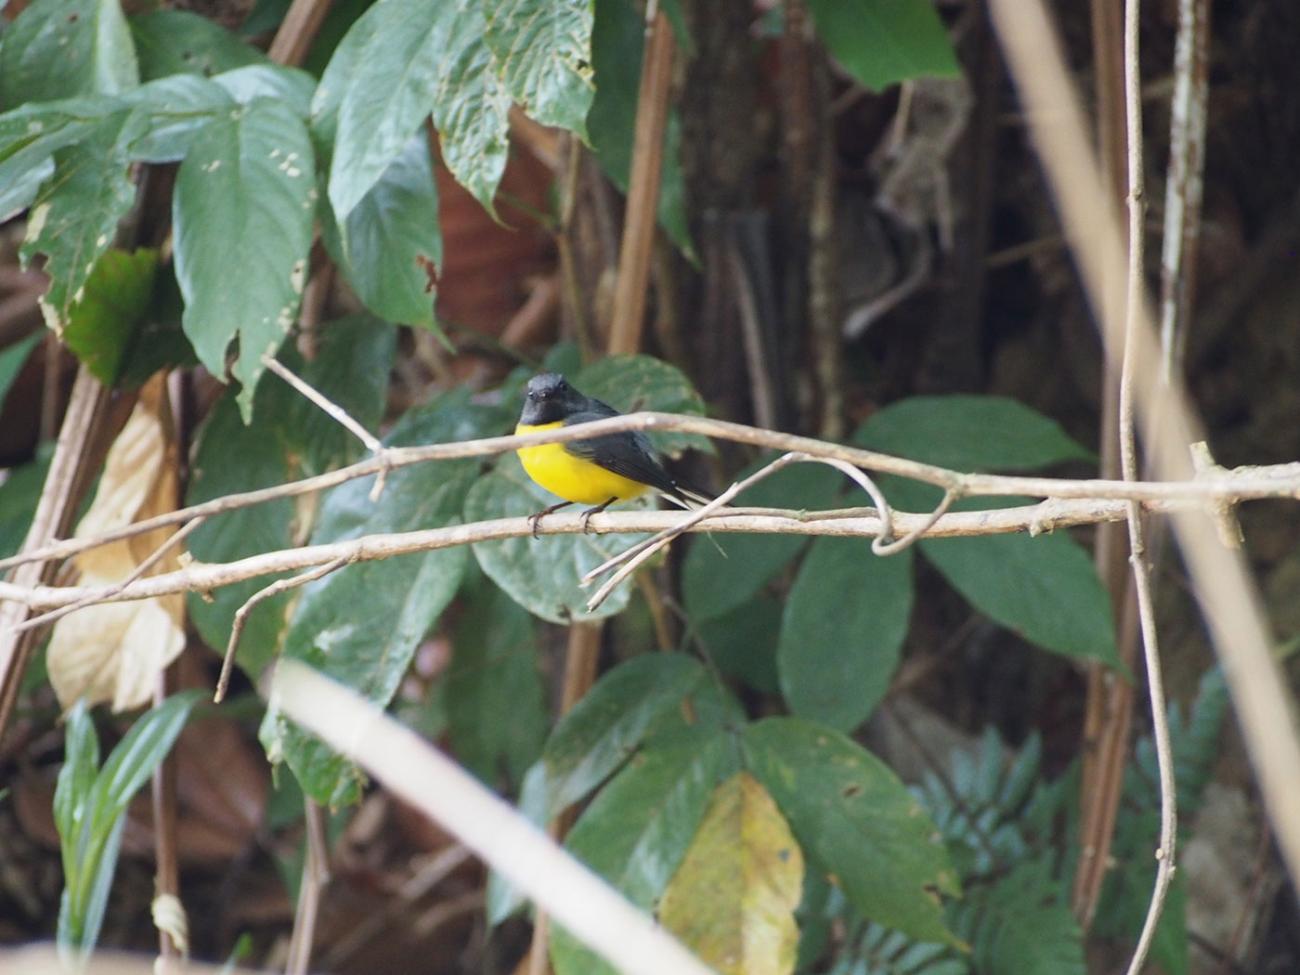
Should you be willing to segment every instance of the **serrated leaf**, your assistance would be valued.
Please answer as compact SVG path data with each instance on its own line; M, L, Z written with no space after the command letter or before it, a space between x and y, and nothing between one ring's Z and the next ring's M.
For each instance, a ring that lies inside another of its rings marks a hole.
M635 123L645 42L645 19L639 8L629 0L596 0L591 40L596 91L587 118L587 128L593 151L601 167L620 190L626 192L630 175ZM680 165L681 127L679 112L670 107L665 131L657 213L659 222L675 245L689 257L695 257L686 212L684 179Z
M639 744L656 730L682 722L686 702L702 703L712 689L707 672L697 661L680 654L660 653L635 657L606 673L557 725L544 748L549 814L553 816L588 793L626 761ZM696 721L707 726L704 710L694 710Z
M51 281L40 302L47 325L62 337L72 306L81 300L83 288L98 259L113 241L119 221L135 202L135 187L129 177L129 146L144 130L144 119L131 109L108 114L84 133L83 139L54 153L55 173L37 195L20 254L25 265L38 253L46 255L45 270Z
M724 975L787 975L794 969L799 934L793 914L801 899L804 866L802 852L771 796L751 774L741 771L715 790L705 817L680 867L665 891L659 909L660 922L705 962Z
M4 33L4 41L0 48L0 105L7 109L31 102L43 102L89 94L115 94L139 85L139 73L130 32L118 0L36 0L17 17Z
M566 848L616 887L636 905L649 910L664 891L695 836L715 785L734 768L734 757L725 735L697 729L658 738L633 757L588 806L566 838ZM551 940L551 958L556 975L606 975L614 970L559 927Z
M499 76L497 64L484 40L485 24L479 4L471 3L462 9L447 40L447 48L442 57L432 104L432 118L439 135L443 160L456 179L491 213L495 214L493 202L507 162L509 147L509 111L513 100Z
M241 346L231 372L241 384L238 400L246 423L251 417L254 391L264 369L260 356L276 353L294 322L305 281L315 202L313 151L304 124L287 106L266 98L210 122L199 134L179 171L173 205L176 275L186 302L183 325L201 361L216 377L226 376L226 354L236 336Z
M402 557L354 564L301 588L284 642L284 656L304 661L382 707L389 703L419 644L460 587L469 557L462 545ZM458 522L466 491L478 472L477 462L468 459L405 467L390 473L383 494L372 502L373 477L349 481L326 494L311 539L314 545L364 536L442 526ZM271 755L283 755L308 796L332 807L356 801L360 776L348 760L282 718L269 715L262 739ZM389 446L404 446L463 439L467 422L474 427L481 412L467 402L465 394L451 394L407 413L384 441Z
M489 784L518 783L539 754L549 726L538 660L540 651L536 629L529 614L495 586L480 576L464 603L452 640L452 660L439 686L447 713L448 734L454 754L465 766Z
M1057 423L1013 399L993 396L950 395L911 397L885 407L873 415L854 433L853 442L871 449L961 471L1031 470L1070 460L1092 459L1094 455L1067 435Z
M617 587L605 602L592 612L585 608L591 592L579 586L579 580L592 569L645 536L637 534L604 535L575 533L534 538L527 536L475 543L472 550L482 570L517 602L538 617L556 623L602 619L622 611L630 597L629 587ZM464 517L467 522L531 515L554 503L554 497L530 480L514 454L502 459L496 468L476 481L466 499ZM633 507L645 507L646 499L630 502Z
M1113 667L1121 667L1115 636L1110 599L1097 576L1094 564L1081 547L1065 534L1040 535L1006 534L975 538L923 540L919 545L924 555L975 608L1042 648L1077 659L1095 659Z
M818 35L841 65L862 84L877 91L895 83L924 76L955 77L960 74L960 68L942 23L930 0L809 0L809 9L813 16Z
M192 74L206 77L246 65L270 63L266 55L216 23L189 11L161 9L129 17L130 28L138 55L141 79L147 81L178 74Z
M1038 860L1019 864L987 889L972 891L969 904L963 904L956 912L956 925L971 943L977 971L1008 975L1083 975L1086 969L1081 933L1064 897L1060 882L1051 877L1051 862Z
M538 122L570 130L586 140L585 120L594 95L591 60L592 0L481 0L486 19L484 39L498 61L498 70L510 95Z
M742 733L748 767L772 794L800 842L806 856L834 879L853 905L867 917L907 933L920 940L953 943L957 941L945 925L940 895L956 896L960 889L938 831L915 799L891 771L867 751L842 734L798 718L770 718L746 727Z
M369 310L392 322L435 329L433 281L441 268L443 247L438 218L438 197L428 142L424 132L418 132L347 217L340 235L336 226L325 237L355 292Z
M884 695L897 668L910 617L913 596L912 561L909 549L888 557L875 556L866 540L823 538L815 541L797 576L783 615L777 660L782 692L794 713L844 731L852 730L869 716Z
M342 223L400 154L430 110L430 93L435 89L442 61L453 56L450 35L456 22L464 16L455 2L425 3L418 0L379 0L356 21L336 50L322 78L312 106L313 128L320 140L332 145L328 195L337 219Z
M587 395L604 401L624 413L649 410L695 415L703 415L705 411L703 400L684 373L673 365L648 355L626 355L603 358L570 377L574 386ZM690 448L710 454L714 452L711 442L703 435L665 432L649 432L649 437L658 451L674 458Z
M737 535L698 537L691 542L682 570L682 591L687 612L696 623L714 619L731 612L755 596L789 564L807 544L807 538L794 535ZM785 467L743 492L732 504L747 507L776 507L800 510L816 510L832 507L843 476L831 468L820 464L800 463ZM734 481L742 480L772 460L768 457L751 465L736 475Z
M231 395L217 402L199 431L186 504L194 504L230 494L276 485L347 462L361 451L355 438L278 378L258 389L254 423L244 426ZM396 341L393 328L364 315L327 323L320 330L316 359L306 364L290 346L280 356L286 365L370 430L378 426ZM310 534L315 502L279 499L222 514L196 529L189 539L189 552L206 562L222 562L295 546ZM190 617L207 645L222 652L229 638L231 619L240 605L272 580L261 577L218 589L207 600L193 594L188 603ZM278 650L284 632L287 595L265 600L249 615L236 662L255 678Z
M121 374L121 368L151 299L158 259L157 250L141 249L131 253L110 248L99 258L84 286L82 297L71 309L62 337L64 342L103 384L113 387Z

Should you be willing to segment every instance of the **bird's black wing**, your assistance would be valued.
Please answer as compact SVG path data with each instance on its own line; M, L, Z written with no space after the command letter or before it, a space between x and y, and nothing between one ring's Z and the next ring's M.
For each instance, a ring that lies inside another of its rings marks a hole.
M565 443L564 448L572 454L596 464L612 472L650 486L656 490L685 501L678 484L664 468L648 439L641 432L630 431L605 435ZM572 413L565 420L566 426L620 415L616 410L597 400L590 400L590 408Z

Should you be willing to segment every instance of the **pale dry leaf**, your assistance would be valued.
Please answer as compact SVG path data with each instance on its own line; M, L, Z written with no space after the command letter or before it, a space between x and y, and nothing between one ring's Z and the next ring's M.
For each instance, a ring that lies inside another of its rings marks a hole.
M184 647L183 597L176 594L155 599L91 606L66 616L56 624L48 650L48 672L60 704L66 708L83 696L90 705L110 700L115 711L130 710L149 702L159 671L176 658ZM136 407L109 452L93 503L77 527L74 538L89 537L175 508L178 492L176 463L169 450L164 374L159 374L142 389ZM125 579L175 530L171 527L85 551L73 559L84 586L112 585ZM169 553L151 568L150 575L178 568L177 553Z

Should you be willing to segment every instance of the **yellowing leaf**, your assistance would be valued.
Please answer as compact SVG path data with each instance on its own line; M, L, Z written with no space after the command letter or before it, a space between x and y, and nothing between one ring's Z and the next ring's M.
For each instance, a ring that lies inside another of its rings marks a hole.
M56 624L48 652L48 675L64 709L83 696L89 705L110 700L115 711L130 710L146 703L152 694L158 672L178 656L184 645L183 596L173 595L156 599L91 606L66 616ZM175 509L178 493L176 461L167 443L165 376L161 373L142 388L138 404L110 450L94 501L77 528L75 537L89 537ZM166 528L89 550L73 558L84 586L112 585L129 575L171 535L173 529ZM178 568L177 553L169 552L146 573L157 574Z
M793 914L800 900L804 870L802 852L771 796L749 772L740 772L718 787L695 838L660 902L659 920L707 963L724 975L787 975L794 970L798 933Z

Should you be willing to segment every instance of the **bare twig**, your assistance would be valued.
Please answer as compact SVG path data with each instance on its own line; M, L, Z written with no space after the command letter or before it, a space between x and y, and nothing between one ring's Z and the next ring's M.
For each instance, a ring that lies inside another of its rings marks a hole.
M158 766L152 777L152 803L156 865L155 880L155 917L159 932L159 975L166 975L178 971L175 960L188 954L187 922L180 898L177 841L177 791L175 754L173 749ZM154 701L155 706L161 704L174 689L176 669L175 662L158 673ZM165 907L159 910L160 901Z
M1175 511L1172 521L1200 606L1209 626L1274 831L1293 882L1300 879L1300 791L1294 788L1300 757L1293 704L1272 651L1272 641L1248 567L1240 551L1224 548L1217 539L1216 521L1200 512ZM1027 108L1027 117L1093 306L1105 313L1104 282L1125 265L1125 251L1118 223L1097 201L1105 197L1099 172L1061 51L1041 0L991 0L990 9L1010 67ZM1158 474L1170 481L1183 481L1193 475L1187 445L1203 439L1179 376L1160 386L1152 381L1159 359L1151 318L1144 304L1138 305L1139 327L1126 334L1122 322L1102 314L1107 350L1113 358L1130 337L1133 343L1134 397L1148 452ZM1059 124L1044 124L1053 115Z
M329 879L328 854L325 826L325 815L323 809L308 798L305 802L305 816L307 839L298 902L286 965L286 975L306 975L310 967L311 954L315 938L315 928L324 887Z
M305 57L330 7L330 0L294 0L283 20L268 51L269 58L280 64L299 65Z
M231 631L213 698L213 703L222 703L227 692L237 648L249 615L256 606L268 599L321 578L347 564L349 559L339 558L291 578L277 580L252 595L234 614Z
M629 430L695 433L742 444L846 461L852 465L958 490L964 496L1021 496L1064 499L1133 499L1148 504L1182 501L1253 500L1268 498L1300 498L1300 463L1240 468L1223 477L1195 478L1188 463L1187 477L1172 480L1131 482L1102 479L1065 479L964 473L859 448L710 418L651 412L639 412L546 431L413 447L387 448L384 458L370 458L331 472L272 487L229 495L145 520L92 537L59 541L0 561L0 571L23 563L64 558L106 543L189 520L200 515L209 516L270 501L324 490L354 479L423 462L486 456L541 444L566 442Z
M119 592L125 589L132 583L141 578L169 552L205 521L204 517L200 516L187 524L167 538L135 568L132 572L109 588ZM42 614L17 625L13 630L18 633L52 623L71 613L90 605L104 601L100 599L91 599L84 602L71 604Z
M633 975L706 975L708 969L654 922L510 806L418 736L351 691L291 659L280 662L272 683L270 704L364 766L381 784L449 831L512 884L532 898L572 934L618 969Z
M1147 562L1143 513L1137 501L1126 501L1131 564L1135 585L1160 785L1160 833L1155 881L1145 921L1128 969L1129 975L1137 975L1145 963L1174 873L1177 819L1176 789L1149 566ZM1138 355L1137 345L1145 290L1145 234L1144 229L1145 197L1139 44L1140 0L1125 0L1125 80L1128 156L1129 255L1124 348L1120 380L1119 437L1123 479L1137 481L1138 465L1134 424L1134 378Z

